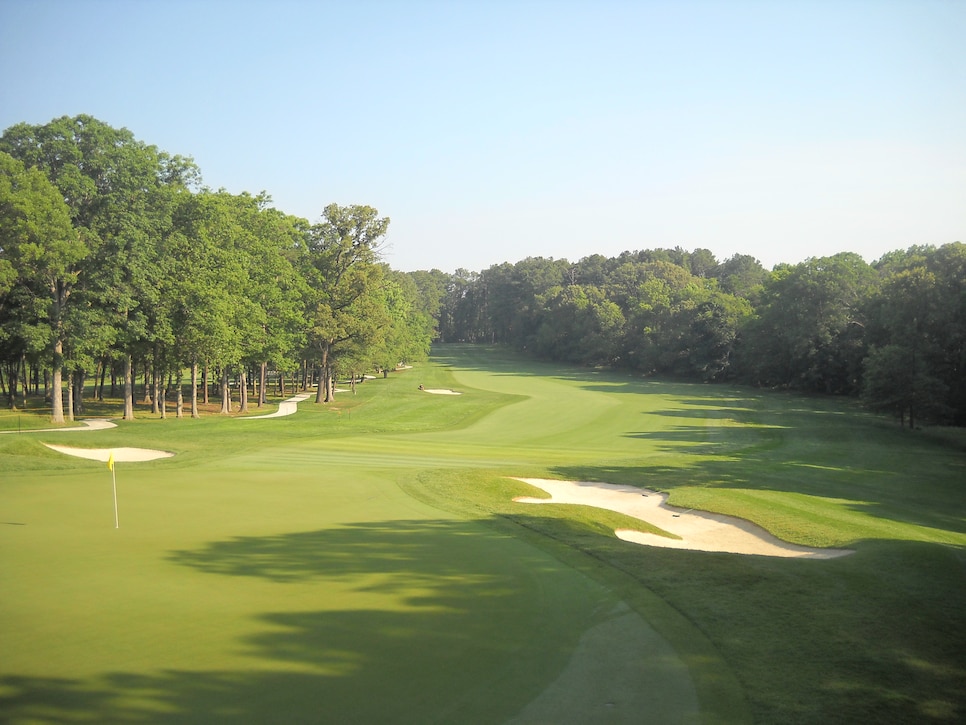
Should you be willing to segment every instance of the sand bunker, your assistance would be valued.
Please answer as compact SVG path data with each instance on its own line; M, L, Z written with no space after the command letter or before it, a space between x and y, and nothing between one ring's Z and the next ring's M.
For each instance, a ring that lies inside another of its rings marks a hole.
M309 393L303 393L291 397L281 402L276 412L269 414L239 418L239 420L256 420L282 417L294 414L297 410L298 403L306 400L313 394Z
M683 510L666 505L667 494L636 487L597 483L518 478L519 480L542 489L551 495L551 499L524 497L513 498L516 502L541 504L552 503L579 504L615 511L647 522L681 538L677 539L631 530L618 530L614 533L623 540L648 546L716 552L802 558L828 559L850 554L852 550L834 549L819 549L791 544L778 539L762 528L745 520L725 515Z
M440 395L462 395L459 392L448 389L423 389L423 392Z
M110 455L113 451L115 462L141 462L163 458L174 457L174 453L160 450L126 447L98 449L78 448L44 443L49 448L67 455L105 462L109 460Z

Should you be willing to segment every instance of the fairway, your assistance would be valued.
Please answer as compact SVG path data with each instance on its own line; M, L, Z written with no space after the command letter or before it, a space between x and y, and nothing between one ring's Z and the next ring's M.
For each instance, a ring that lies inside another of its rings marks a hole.
M431 363L367 382L328 407L300 401L297 413L268 419L136 420L111 429L0 435L0 720L5 722L670 723L917 721L954 722L963 716L966 512L961 488L966 461L962 450L901 431L842 403L732 388L657 382L531 363L481 346L439 346ZM742 517L793 545L856 550L841 559L808 561L648 547L619 540L613 530L647 526L622 514L584 506L516 504L514 496L547 497L519 477L636 485L668 493L672 504ZM43 445L162 449L174 457L116 464L120 529L114 529L110 474L103 462L65 456Z

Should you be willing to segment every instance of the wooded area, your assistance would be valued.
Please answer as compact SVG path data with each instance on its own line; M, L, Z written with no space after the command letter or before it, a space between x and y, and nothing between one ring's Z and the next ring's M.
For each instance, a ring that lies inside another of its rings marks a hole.
M966 426L966 246L960 242L895 251L870 264L848 252L765 270L755 258L739 254L720 262L709 250L657 249L579 259L530 258L477 272L395 271L379 259L389 222L372 207L328 205L315 225L271 207L269 197L207 190L192 159L168 154L89 116L63 117L41 126L15 124L0 137L0 387L12 408L31 386L49 398L55 423L82 411L84 382L93 375L102 396L106 375L123 385L124 417L132 418L136 370L143 374L154 410L161 414L170 388L180 416L182 389L191 390L191 415L198 415L199 380L218 379L223 412L230 412L230 385L238 384L240 410L246 410L250 377L263 402L269 372L290 377L301 371L300 386L318 384L317 403L333 399L335 374L350 375L425 357L432 340L502 343L544 359L712 382L730 381L760 386L853 396L913 427L922 421Z
M440 302L439 331L440 340L503 343L546 359L710 382L730 381L758 386L861 397L871 408L892 414L913 428L921 421L966 425L966 245L956 242L939 247L917 246L887 254L871 265L852 252L764 269L754 257L738 254L721 262L708 250L658 249L623 253L619 257L588 256L573 264L564 259L533 258L493 266L478 274L459 269L453 276L438 271L414 273L421 289L435 289Z
M399 362L427 355L435 323L422 307L412 279L380 262L379 250L390 221L371 207L328 205L315 225L272 208L268 196L235 195L202 187L199 171L191 159L169 155L89 116L63 117L43 126L19 124L5 130L0 142L0 381L10 407L32 387L48 396L55 423L82 411L84 383L92 374L102 396L106 375L122 379L125 419L133 418L135 371L142 371L154 411L164 414L164 402L171 388L181 416L183 377L190 376L191 414L197 417L200 377L219 379L223 412L230 412L230 385L237 384L241 412L247 409L248 376L257 374L260 402L264 399L268 370L290 376L302 369L302 385L319 382L318 402L332 400L335 374L354 375L357 371L392 368Z

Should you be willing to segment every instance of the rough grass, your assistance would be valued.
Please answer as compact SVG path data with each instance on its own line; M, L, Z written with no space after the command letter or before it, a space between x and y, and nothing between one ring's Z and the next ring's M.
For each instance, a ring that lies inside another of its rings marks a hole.
M247 422L213 416L200 421L142 418L110 431L0 436L0 706L8 721L174 721L309 720L327 722L501 722L525 711L558 722L592 722L608 707L609 722L662 722L694 716L686 693L692 692L704 722L957 722L966 719L966 575L966 456L954 431L907 432L838 400L646 380L531 363L494 349L457 346L438 348L434 364L365 383L327 407L306 403L290 418ZM669 491L674 504L743 516L798 544L854 547L855 555L827 561L777 559L648 548L616 540L611 531L627 523L619 514L574 506L524 507L511 497L535 492L510 476L551 477L625 483ZM566 693L567 672L589 677L615 621L628 628L618 640L671 644L664 654L624 652L612 657L667 664L607 693L608 702L587 703L591 692L561 700L557 710L533 710L542 693ZM113 530L109 474L101 463L65 457L40 445L44 441L95 447L127 445L174 450L176 458L117 467L121 529ZM462 389L463 396L432 396L416 388ZM620 601L638 616L618 618Z

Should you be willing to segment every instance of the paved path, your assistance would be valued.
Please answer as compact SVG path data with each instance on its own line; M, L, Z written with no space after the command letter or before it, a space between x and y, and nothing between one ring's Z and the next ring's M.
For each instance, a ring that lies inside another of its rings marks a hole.
M238 420L258 420L272 418L282 417L294 414L297 410L298 403L306 400L312 396L312 393L301 393L285 400L280 403L277 411L270 414L255 416L246 416Z
M41 429L19 430L0 431L0 434L42 433L63 432L75 432L91 430L103 430L117 427L117 425L110 420L106 419L88 419L79 421L80 427L51 428Z

